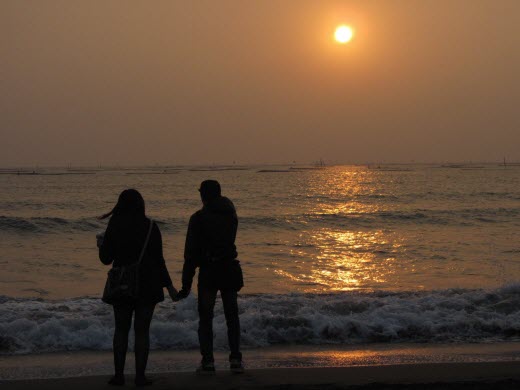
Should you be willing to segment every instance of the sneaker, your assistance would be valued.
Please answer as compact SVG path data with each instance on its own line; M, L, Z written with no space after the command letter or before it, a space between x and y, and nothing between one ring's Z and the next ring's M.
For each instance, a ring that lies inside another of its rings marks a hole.
M234 359L230 361L230 370L232 373L239 374L244 372L244 368L241 360L235 359Z
M196 370L196 374L199 375L214 375L215 373L215 366L213 362L205 362L207 363L202 362L198 368Z

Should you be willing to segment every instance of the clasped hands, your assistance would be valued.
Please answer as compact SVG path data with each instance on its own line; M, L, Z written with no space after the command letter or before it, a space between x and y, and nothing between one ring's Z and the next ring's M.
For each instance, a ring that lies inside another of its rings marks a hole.
M177 291L173 285L171 285L167 287L169 295L173 302L177 302L185 298L190 294L190 290L184 288L179 291Z

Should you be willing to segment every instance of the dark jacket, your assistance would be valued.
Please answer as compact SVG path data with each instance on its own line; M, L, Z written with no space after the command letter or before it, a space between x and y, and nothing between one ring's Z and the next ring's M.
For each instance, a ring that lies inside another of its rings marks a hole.
M238 224L238 220L234 204L226 197L220 196L207 203L203 208L192 215L190 219L185 244L183 273L182 277L183 289L190 290L196 267L200 267L199 276L199 285L216 285L222 288L222 280L228 266L238 255L236 250L235 241Z
M99 249L100 260L107 265L113 262L115 267L133 264L137 262L145 241L148 232L150 220L144 216L134 215L125 215L123 216L113 216L110 220L105 235L103 243ZM138 272L139 278L139 300L156 303L164 300L163 288L172 284L163 255L161 232L155 222L152 228L149 241Z

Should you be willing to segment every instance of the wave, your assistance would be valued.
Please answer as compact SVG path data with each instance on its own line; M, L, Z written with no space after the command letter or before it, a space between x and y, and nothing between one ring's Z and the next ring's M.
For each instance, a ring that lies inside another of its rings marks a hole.
M2 231L18 233L56 233L66 231L95 231L101 229L105 224L93 218L85 218L73 220L55 217L32 217L28 218L0 216L0 228Z
M279 344L352 344L382 342L429 342L436 343L514 341L520 340L520 284L513 284L492 290L475 290L455 289L414 292L392 292L382 291L369 293L355 292L330 294L244 295L239 298L243 344L247 347L258 347ZM0 296L0 354L21 354L58 351L83 350L111 350L113 322L111 307L94 298L82 298L54 301ZM196 298L192 295L175 305L168 302L161 303L156 311L151 329L151 345L153 349L189 349L198 347ZM215 314L216 349L225 348L227 343L222 305L217 303Z
M383 210L371 212L333 213L309 213L297 215L240 217L241 226L247 229L262 227L290 229L294 230L304 228L310 224L327 227L331 226L361 228L371 228L375 226L393 226L407 224L467 226L485 223L504 223L513 222L517 224L516 220L520 215L520 208L491 208L489 209L472 209L438 210L418 209L409 211L393 210Z
M41 234L50 234L80 232L96 232L106 229L107 221L101 221L93 217L89 218L69 219L54 217L32 217L28 218L16 217L0 216L0 231L22 234L32 233ZM183 230L187 227L188 221L183 219L170 219L165 221L154 218L154 220L161 228L167 231L177 231L182 227Z
M330 227L331 226L369 228L376 226L392 226L411 223L418 224L464 226L494 223L513 223L518 224L517 220L520 215L520 208L497 208L481 209L475 208L473 209L437 210L427 209L418 209L409 211L395 210L382 210L370 212L339 213L311 213L263 216L256 215L239 217L239 221L241 229L275 228L293 230L299 230L310 225ZM4 216L0 216L0 230L15 233L57 233L78 231L79 232L92 232L106 228L106 222L91 218L68 219L53 217L32 217L28 218ZM185 231L188 223L188 218L174 218L152 217L165 232L174 232Z

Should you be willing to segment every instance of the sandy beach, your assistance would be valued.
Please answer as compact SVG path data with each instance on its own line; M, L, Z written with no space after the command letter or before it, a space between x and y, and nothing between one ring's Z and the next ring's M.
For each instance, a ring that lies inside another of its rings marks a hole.
M389 389L403 388L408 389L517 389L520 385L520 342L504 343L444 345L432 345L402 344L398 345L376 344L362 347L356 346L290 346L246 350L246 373L242 375L231 375L227 369L227 354L223 351L216 352L217 374L212 377L198 377L193 372L199 359L198 351L152 351L148 371L150 377L154 379L154 389L254 389L258 388L279 389L334 389L338 388ZM112 354L108 352L84 352L7 356L0 357L0 384L2 389L48 389L73 388L77 390L96 388L111 388L105 385L112 370ZM127 355L127 386L133 386L133 353Z
M224 370L211 377L199 377L192 373L175 373L155 374L151 376L154 380L153 389L301 389L331 389L350 388L373 389L481 389L516 389L520 384L520 362L488 362L484 363L449 363L352 367L330 368L292 368L247 370L243 375L233 375ZM25 380L0 382L4 390L18 390L37 389L41 390L66 388L78 390L98 388L113 388L106 384L107 376L94 376L74 378L38 380ZM131 376L127 376L127 386L133 386Z

